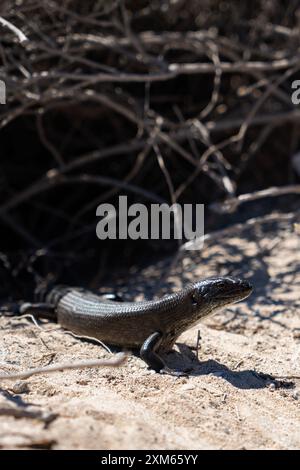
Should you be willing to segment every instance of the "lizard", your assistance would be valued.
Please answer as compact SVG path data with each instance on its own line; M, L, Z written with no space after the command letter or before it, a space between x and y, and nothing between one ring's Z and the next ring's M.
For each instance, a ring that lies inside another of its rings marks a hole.
M85 289L62 286L57 286L52 288L40 295L37 303L24 303L19 305L17 309L19 314L31 313L40 318L49 318L56 321L64 328L76 334L96 338L107 344L133 350L138 350L140 356L150 368L158 372L180 375L180 371L171 371L166 366L160 354L170 351L179 336L185 331L195 325L204 318L215 313L220 309L247 298L252 291L252 287L248 281L230 277L214 277L191 283L179 291L166 295L159 299L131 302L126 302L111 300Z

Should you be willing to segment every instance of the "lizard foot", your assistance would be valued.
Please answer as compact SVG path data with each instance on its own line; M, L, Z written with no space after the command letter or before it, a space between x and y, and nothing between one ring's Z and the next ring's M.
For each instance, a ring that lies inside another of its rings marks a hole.
M189 375L184 371L177 370L175 369L171 369L165 366L159 372L160 374L169 375L175 377L186 377Z

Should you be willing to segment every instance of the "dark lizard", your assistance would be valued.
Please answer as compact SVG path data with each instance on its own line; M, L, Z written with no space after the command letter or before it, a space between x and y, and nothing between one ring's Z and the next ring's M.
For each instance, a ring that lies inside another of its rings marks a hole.
M79 335L86 336L98 339L107 344L134 350L138 349L141 358L153 369L159 373L167 370L160 354L170 350L179 336L206 316L213 314L220 309L248 297L252 290L251 285L246 281L230 277L211 278L188 285L180 291L167 295L157 300L134 302L124 302L107 300L100 296L80 288L60 287L55 287L43 295L42 302L35 304L23 304L19 309L19 313L32 313L36 316L55 319L63 327Z

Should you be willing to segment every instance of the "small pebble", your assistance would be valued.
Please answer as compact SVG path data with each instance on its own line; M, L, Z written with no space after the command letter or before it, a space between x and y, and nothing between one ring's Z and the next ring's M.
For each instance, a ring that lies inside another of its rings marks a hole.
M186 383L179 388L183 391L185 391L194 390L195 388L195 386L191 383Z
M298 391L296 389L292 394L293 399L298 400L299 400L299 398L300 396Z
M271 383L269 386L269 390L272 392L276 390L276 386L275 383Z
M84 386L89 384L91 382L90 380L82 379L75 382L78 383L76 384L82 385Z
M295 329L293 332L293 338L296 339L300 339L300 329Z
M19 381L14 384L13 385L11 388L12 391L17 394L27 393L30 391L29 388L28 382L23 381Z

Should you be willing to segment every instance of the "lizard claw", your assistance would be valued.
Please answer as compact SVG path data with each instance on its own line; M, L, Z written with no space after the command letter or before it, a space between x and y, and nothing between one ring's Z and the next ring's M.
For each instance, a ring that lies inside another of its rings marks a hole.
M171 369L165 366L165 367L160 370L159 373L161 374L168 375L179 378L180 377L186 377L189 375L184 371L177 370L175 369Z

